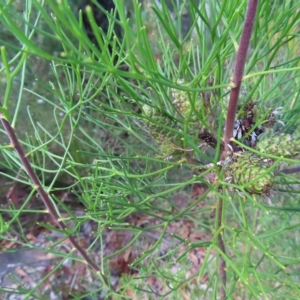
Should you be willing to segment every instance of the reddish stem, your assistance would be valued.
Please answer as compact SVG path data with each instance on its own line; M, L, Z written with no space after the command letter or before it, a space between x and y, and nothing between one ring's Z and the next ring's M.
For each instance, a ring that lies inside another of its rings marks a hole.
M298 167L291 168L289 169L279 170L278 175L281 175L281 173L287 174L291 174L298 173L300 172L300 165L296 166Z
M250 43L251 35L256 14L258 2L258 0L249 0L248 5L244 26L237 55L235 68L233 82L234 86L231 90L226 122L224 139L225 147L222 156L223 160L228 149L228 145L233 134L234 125L240 89L244 71L247 52Z
M49 198L48 194L46 192L43 188L28 159L22 148L20 143L16 135L14 130L9 122L5 119L4 115L0 114L0 118L3 126L9 138L12 145L17 153L22 164L24 168L31 180L35 189L36 189L48 211L55 223L61 230L65 231L66 227L62 221L60 221L60 218L55 209ZM100 268L91 260L83 248L78 244L74 238L66 233L68 236L68 238L74 247L82 256L88 265L96 271L99 272ZM103 279L107 283L107 279Z
M236 63L234 72L233 83L234 86L231 90L229 103L228 108L225 128L224 143L224 149L222 152L222 159L225 159L228 150L228 146L233 135L233 132L235 120L235 116L237 108L240 89L244 71L246 58L247 53L250 42L252 31L257 9L258 0L249 0L247 10L246 17L238 51L237 54ZM220 263L218 272L222 282L222 286L220 288L220 299L226 299L226 263L220 254ZM219 229L222 225L222 221L223 199L219 198L218 205L218 217L217 223ZM222 235L223 233L222 231L218 236L218 245L221 251L225 254L225 247Z

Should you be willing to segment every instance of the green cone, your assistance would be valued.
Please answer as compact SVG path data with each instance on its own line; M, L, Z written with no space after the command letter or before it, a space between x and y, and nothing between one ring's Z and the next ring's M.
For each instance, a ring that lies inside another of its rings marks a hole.
M272 135L268 134L269 135L262 136L257 144L257 150L266 153L282 157L288 158L292 158L296 156L300 153L300 139L298 138L294 138L294 136L293 135L281 133L276 135L273 133Z
M232 183L241 186L245 185L252 181L252 183L244 189L251 194L268 194L274 184L274 173L270 172L266 173L269 167L267 163L264 160L264 159L250 152L244 152L242 153L234 153L231 162L227 163L224 167L224 174L226 178L230 178Z
M144 105L143 109L146 116L152 120L144 119L147 129L152 137L155 143L158 147L161 153L161 157L168 157L179 149L183 147L183 142L181 134L169 129L169 127L179 132L182 130L182 126L177 122L170 117L159 110L152 107L148 105Z
M197 122L198 120L196 113L200 111L201 107L201 106L203 102L201 98L196 99L194 104L191 104L191 102L189 98L188 92L175 89L171 89L172 101L180 115L185 118L189 117L190 119L189 120L193 122ZM178 81L178 84L183 84L183 81Z

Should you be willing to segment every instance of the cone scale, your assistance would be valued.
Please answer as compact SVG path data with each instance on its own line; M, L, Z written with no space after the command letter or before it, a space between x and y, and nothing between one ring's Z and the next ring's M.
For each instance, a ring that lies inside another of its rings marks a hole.
M250 152L244 152L242 153L233 153L232 160L224 166L224 174L226 178L230 178L230 181L236 185L241 186L245 186L246 191L251 194L269 194L274 184L274 179L275 177L273 172L268 170L269 166L267 162L262 158Z

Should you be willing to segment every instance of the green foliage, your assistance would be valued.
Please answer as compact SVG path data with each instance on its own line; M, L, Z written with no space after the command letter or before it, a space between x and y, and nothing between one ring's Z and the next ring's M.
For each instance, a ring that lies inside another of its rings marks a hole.
M257 149L262 152L267 153L281 157L291 158L295 157L299 154L300 148L299 138L295 137L292 135L288 134L284 134L284 133L272 135L267 133L266 135L262 136L262 137L257 145Z
M268 163L262 158L250 152L245 152L241 153L234 153L231 161L226 164L224 168L224 175L236 185L239 186L245 186L246 191L251 194L268 194L273 186L275 177L273 172L268 171L269 167Z
M144 7L137 1L132 1L132 17L128 19L125 12L125 1L115 0L120 20L111 12L108 34L98 31L91 12L87 10L98 45L91 44L83 28L81 14L75 14L67 0L0 1L1 46L0 88L5 92L1 97L1 114L12 123L36 172L48 191L57 211L68 212L79 237L79 227L91 219L96 225L94 237L102 250L108 247L102 239L105 230L132 232L131 239L111 253L101 252L101 270L109 273L111 258L129 249L134 243L138 244L137 254L128 266L139 273L140 278L127 274L122 277L118 293L102 282L96 273L97 283L88 293L93 298L99 290L108 297L128 297L127 291L133 291L139 297L182 299L185 294L192 299L211 299L217 296L221 281L218 272L218 253L226 261L228 278L226 290L230 299L237 297L244 299L293 298L299 295L299 275L297 269L299 263L297 239L299 228L297 188L300 176L275 176L275 169L281 164L277 156L293 157L300 151L289 134L297 134L299 121L299 59L298 40L300 4L296 1L260 1L247 61L243 83L245 95L238 115L243 115L243 108L249 100L257 101L258 115L266 115L266 106L275 109L282 106L282 120L286 125L272 142L267 141L255 151L238 156L223 175L217 163L220 159L220 150L232 76L246 9L246 1L210 0L199 4L195 1L172 1L172 11L168 8L167 1L145 1ZM6 170L2 175L31 187L31 183L12 147L8 143L2 129L0 168ZM79 217L57 196L52 193L58 180L69 182L63 189L73 191L82 206L83 215ZM14 241L11 232L13 225L22 228L19 218L23 205L18 210L12 207L8 208L11 219L7 222L0 217L2 239ZM217 137L218 143L216 149L206 149L198 136L201 130L207 130ZM183 220L182 230L192 223L199 239L169 230L175 223ZM211 219L217 197L224 200L223 210L216 213L223 217L223 226L219 229ZM201 265L189 277L185 275L191 266L190 254L201 250ZM134 215L155 219L154 224L138 226L129 219ZM193 24L185 36L181 35L182 17L187 11ZM217 236L223 229L227 254L222 254L217 242ZM149 282L151 277L160 279L163 288L155 294ZM183 191L191 196L184 198L182 208L175 203L176 195ZM123 28L124 38L120 39L114 35L114 22ZM147 249L143 249L143 236L156 234ZM275 145L287 146L284 154L267 150ZM206 185L205 190L192 198L192 191L199 185ZM29 242L22 229L19 243L26 246ZM48 250L67 259L66 253L53 247ZM279 191L268 196L261 197L271 186ZM263 163L260 152L266 160L273 159L274 163L271 168ZM36 197L33 189L24 204ZM285 164L300 163L295 159L285 159ZM226 172L235 178L231 181L226 180ZM38 214L41 210L33 208L29 213ZM164 159L175 154L175 159ZM0 208L1 215L7 210Z

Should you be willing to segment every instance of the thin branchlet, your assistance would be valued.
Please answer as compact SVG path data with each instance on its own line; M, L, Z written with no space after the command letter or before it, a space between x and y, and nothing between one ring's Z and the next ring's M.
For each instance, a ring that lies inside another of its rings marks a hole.
M0 115L0 119L12 146L17 153L22 164L24 169L31 180L33 186L37 191L41 198L50 215L54 221L57 226L63 231L65 231L67 236L71 243L74 247L81 255L88 265L97 272L100 272L100 268L95 264L87 254L85 250L81 247L73 237L66 232L66 225L62 222L51 201L48 194L44 189L41 183L33 169L16 135L14 130L9 122L5 119L4 115ZM109 284L109 281L105 278L103 278L106 284Z

